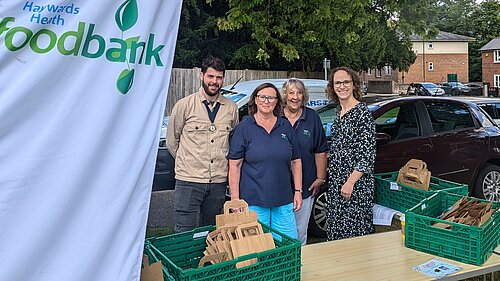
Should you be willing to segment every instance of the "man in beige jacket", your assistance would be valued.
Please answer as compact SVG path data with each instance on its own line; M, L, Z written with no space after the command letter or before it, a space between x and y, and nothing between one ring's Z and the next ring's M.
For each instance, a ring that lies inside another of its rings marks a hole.
M238 109L234 102L220 94L225 72L225 64L221 59L210 57L203 61L200 77L202 84L199 91L180 100L174 106L167 130L167 147L175 159L176 180L174 205L175 209L175 232L189 231L196 227L215 224L215 216L221 213L225 198L225 192L227 187L229 135L238 122Z

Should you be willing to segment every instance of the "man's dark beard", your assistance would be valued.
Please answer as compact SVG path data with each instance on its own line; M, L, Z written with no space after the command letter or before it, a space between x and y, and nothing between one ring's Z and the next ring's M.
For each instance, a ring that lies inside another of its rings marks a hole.
M219 95L220 89L219 87L216 91L217 92L211 92L209 89L209 85L207 85L203 80L202 82L202 86L204 90L207 95L212 97L217 95L218 93Z

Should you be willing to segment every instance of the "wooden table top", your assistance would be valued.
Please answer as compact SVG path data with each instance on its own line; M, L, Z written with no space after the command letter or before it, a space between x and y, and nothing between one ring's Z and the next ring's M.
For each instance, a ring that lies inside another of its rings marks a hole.
M416 266L435 258L436 256L417 251L405 247L400 231L392 231L348 239L307 245L302 248L302 280L348 280L352 281L381 280L434 280L428 276L412 269L412 266ZM500 255L493 253L483 266L475 266L444 258L438 258L462 268L462 270L442 280L458 280L500 270Z

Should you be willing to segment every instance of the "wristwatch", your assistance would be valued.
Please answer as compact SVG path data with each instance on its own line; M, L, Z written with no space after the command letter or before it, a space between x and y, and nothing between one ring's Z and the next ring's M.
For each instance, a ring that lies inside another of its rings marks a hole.
M295 192L298 192L303 193L302 188L298 189L299 188L295 188Z

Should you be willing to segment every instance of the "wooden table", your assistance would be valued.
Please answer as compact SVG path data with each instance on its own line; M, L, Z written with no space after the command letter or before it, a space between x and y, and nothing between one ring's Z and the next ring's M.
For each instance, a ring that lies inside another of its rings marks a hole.
M348 280L352 281L383 280L434 280L428 276L412 269L412 266L419 265L436 257L436 256L410 249L404 246L400 231L392 231L348 239L307 245L302 248L302 280L312 280L316 281L323 280ZM459 280L492 272L500 271L500 255L493 253L483 266L474 266L443 258L439 258L445 261L463 268L462 270L441 280Z

